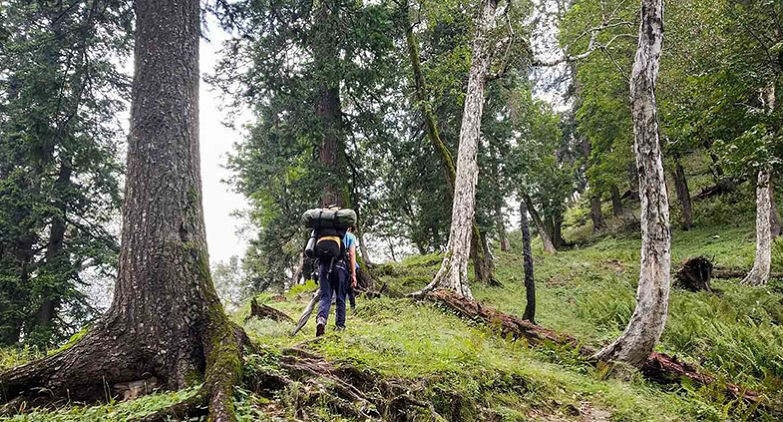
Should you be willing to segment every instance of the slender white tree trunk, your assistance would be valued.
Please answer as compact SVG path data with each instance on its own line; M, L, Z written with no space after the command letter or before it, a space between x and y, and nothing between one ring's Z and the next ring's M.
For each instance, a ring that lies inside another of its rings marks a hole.
M636 308L624 333L611 344L597 353L596 357L602 360L618 360L641 366L652 351L664 328L667 316L670 285L670 231L667 190L665 184L658 128L655 89L663 38L663 0L642 0L642 12L638 48L632 73L630 88L634 126L636 162L639 174L642 240L640 277L638 286Z
M758 172L758 177L756 193L756 248L754 264L751 270L746 277L742 280L742 284L753 286L763 286L767 284L769 279L771 266L771 247L772 239L771 216L771 194L770 173L768 169L763 169Z
M472 47L472 59L461 127L458 154L450 235L446 253L440 269L432 282L421 291L412 295L419 295L440 286L454 290L458 294L468 298L473 298L468 279L468 261L471 247L472 225L475 209L475 197L478 174L477 154L479 142L480 127L483 111L485 78L489 67L491 54L488 48L487 34L494 24L497 0L482 0Z

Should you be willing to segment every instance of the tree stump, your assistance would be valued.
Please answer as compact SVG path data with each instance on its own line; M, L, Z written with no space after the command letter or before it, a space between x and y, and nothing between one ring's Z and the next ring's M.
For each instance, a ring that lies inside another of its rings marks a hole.
M683 263L681 268L676 275L676 285L687 290L695 292L701 291L712 292L710 285L710 280L712 277L713 265L706 257L698 257L690 259Z
M256 317L261 319L266 318L274 320L280 322L289 322L294 323L293 319L286 314L267 305L258 303L257 299L253 298L251 302L251 314L245 319L248 320L251 318Z

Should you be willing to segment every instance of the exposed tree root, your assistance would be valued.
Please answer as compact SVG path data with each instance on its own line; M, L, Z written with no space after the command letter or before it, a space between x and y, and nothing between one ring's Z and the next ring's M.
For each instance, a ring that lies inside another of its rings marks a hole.
M712 278L719 279L742 279L748 275L749 270L745 270L728 268L715 267L712 274ZM783 272L770 272L769 277L771 279L783 279Z
M410 387L402 383L395 383L381 380L379 376L346 363L336 364L301 348L285 349L278 360L279 372L263 371L247 377L246 382L252 390L265 396L271 396L276 392L297 385L308 394L301 394L296 411L298 417L305 417L306 408L316 404L325 404L333 411L344 416L363 419L402 421L412 420L417 408L428 411L433 420L441 418L437 413L432 404L414 397Z
M678 286L691 291L704 291L711 292L710 280L712 276L713 269L713 265L706 257L695 257L687 260L677 272L675 277Z
M178 361L179 368L173 368L162 365L170 362L165 355L166 351L151 350L123 336L124 331L109 329L110 325L100 325L71 347L55 355L0 373L0 403L12 404L14 409L24 402L37 406L63 399L70 401L97 402L107 401L117 396L110 386L147 378L151 375L164 380L171 390L185 387L175 369L198 369L198 356L192 356L197 366L192 368L193 362L186 360ZM179 414L199 414L203 412L199 407L208 402L210 421L235 421L233 405L233 388L241 380L243 352L249 342L243 330L228 321L224 314L210 321L202 336L202 358L201 365L204 376L204 385L197 395L149 417L149 421ZM193 376L199 376L197 371Z
M257 299L253 298L251 302L251 311L249 316L245 319L246 321L254 317L262 319L266 318L269 319L280 322L289 322L294 323L293 319L286 314L267 305L258 303Z
M699 372L699 368L686 362L681 361L675 356L671 356L661 353L653 352L639 371L648 379L663 384L668 384L679 383L684 377L702 385L709 385L718 381L715 377ZM725 385L726 392L730 397L739 398L754 404L761 404L765 399L757 392L745 389L738 385L729 383Z
M515 339L524 338L532 344L544 344L549 343L576 349L580 355L593 365L598 362L591 358L597 351L590 347L583 345L574 337L538 326L515 316L500 312L493 308L481 305L477 302L456 295L446 290L438 290L424 295L425 299L444 306L466 319L482 322L499 328L502 336L509 336ZM716 378L699 371L695 366L681 361L674 357L660 353L652 353L640 368L641 373L649 380L664 384L676 383L685 378L702 385L708 385L718 382ZM755 404L763 402L763 397L757 392L745 389L735 384L725 385L727 395L734 398L740 398Z

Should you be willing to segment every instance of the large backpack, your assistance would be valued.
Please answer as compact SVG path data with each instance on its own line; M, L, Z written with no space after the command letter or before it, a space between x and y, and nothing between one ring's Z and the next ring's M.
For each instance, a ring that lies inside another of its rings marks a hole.
M311 258L316 258L324 262L338 261L345 258L345 247L343 240L348 227L355 225L356 219L356 215L354 211L350 209L319 209L307 210L303 215L302 220L305 226L313 229L310 240L305 249L305 255Z
M343 241L346 231L334 228L320 228L316 232L315 257L323 262L328 262L332 260L338 261L344 259L345 255L345 246Z

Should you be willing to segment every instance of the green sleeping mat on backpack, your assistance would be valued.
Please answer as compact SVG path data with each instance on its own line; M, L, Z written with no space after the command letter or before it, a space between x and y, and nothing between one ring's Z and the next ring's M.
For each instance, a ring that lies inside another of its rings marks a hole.
M337 210L317 208L306 211L302 217L302 222L304 226L313 229L332 228L345 230L349 227L355 226L357 218L355 211L351 209L341 209Z

